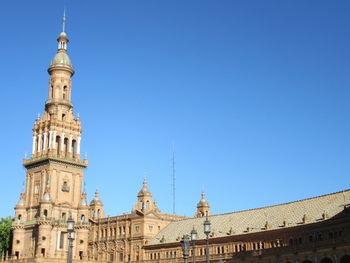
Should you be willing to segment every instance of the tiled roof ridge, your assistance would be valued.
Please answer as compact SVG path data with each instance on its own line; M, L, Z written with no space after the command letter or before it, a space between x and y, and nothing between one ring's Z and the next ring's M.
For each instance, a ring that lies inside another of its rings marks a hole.
M216 214L208 216L208 218L216 217L217 216L228 215L232 214L241 213L249 211L259 210L269 208L280 206L289 205L289 204L301 202L314 199L320 198L324 197L338 194L350 191L350 189L346 189L344 190L343 190L331 193L320 195L303 199L278 204L266 206L255 208L247 209L238 211ZM180 220L178 221L183 221L193 219L199 219L197 218L191 218L187 219Z

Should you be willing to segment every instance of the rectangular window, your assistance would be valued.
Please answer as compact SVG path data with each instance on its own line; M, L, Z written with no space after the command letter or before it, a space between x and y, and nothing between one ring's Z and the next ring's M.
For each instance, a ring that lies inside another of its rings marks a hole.
M64 233L62 231L60 234L59 247L59 249L63 249L64 247L64 239L65 241L64 237Z

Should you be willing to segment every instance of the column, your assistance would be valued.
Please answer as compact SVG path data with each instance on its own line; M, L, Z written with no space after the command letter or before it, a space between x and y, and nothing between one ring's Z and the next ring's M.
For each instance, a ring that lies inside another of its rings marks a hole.
M65 133L62 133L61 136L61 149L60 149L62 153L64 150L64 137Z
M40 152L41 150L41 142L42 134L38 134L38 147L37 152Z
M72 150L72 143L73 135L70 135L69 140L69 146L68 150L71 154Z
M52 131L49 131L49 135L48 148L50 151L52 144Z
M55 149L56 147L56 137L57 131L54 131L53 134L53 140L52 144L53 142L53 147L51 148Z
M43 144L43 151L46 151L47 139L47 132L44 133Z
M80 146L81 136L79 136L77 142L77 154L80 155Z
M35 154L36 150L36 136L33 136L32 147L32 154Z

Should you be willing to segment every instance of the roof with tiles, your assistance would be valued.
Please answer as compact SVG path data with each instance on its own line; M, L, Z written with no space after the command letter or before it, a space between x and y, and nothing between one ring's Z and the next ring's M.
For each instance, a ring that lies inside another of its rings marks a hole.
M343 191L329 194L292 202L271 206L229 213L224 214L214 215L208 217L211 223L212 237L221 237L225 236L247 234L262 231L278 229L319 222L333 217L343 211L345 205L350 204L350 190ZM206 239L202 230L205 217L201 218L194 218L173 222L171 223L161 231L150 241L149 245L179 242L180 238L185 234L189 234L194 227L198 233L198 239Z

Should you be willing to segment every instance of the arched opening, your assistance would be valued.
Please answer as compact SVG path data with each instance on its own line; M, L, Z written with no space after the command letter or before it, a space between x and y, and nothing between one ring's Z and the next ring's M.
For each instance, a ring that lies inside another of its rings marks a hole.
M67 98L67 86L64 86L63 89L62 97L65 101Z
M62 121L65 121L66 119L66 114L62 114Z
M92 218L95 218L95 210L93 208L92 213Z
M144 204L141 200L140 203L140 207L142 211L144 208Z
M18 221L22 221L22 215L20 213L18 216Z
M149 209L150 205L150 202L148 200L146 203L146 209Z
M341 263L350 263L350 256L348 255L343 255L345 256L341 257L340 262Z
M72 155L74 159L76 156L77 148L77 144L76 140L72 140Z
M333 263L333 261L328 257L323 258L320 262L321 263Z
M50 88L50 95L49 93L50 98L53 98L54 96L53 85L51 85Z
M85 222L85 215L81 215L81 222Z
M98 218L101 218L101 213L100 209L98 209L97 214Z
M48 216L48 212L47 209L44 209L43 213L44 217L47 217Z
M68 146L69 148L68 138L65 138L64 141L64 155L67 156L68 154Z
M59 155L61 146L61 140L60 136L57 136L56 139L55 146L57 155Z

